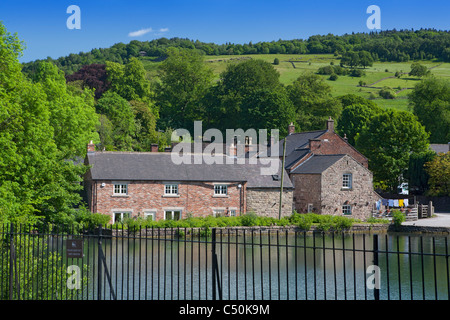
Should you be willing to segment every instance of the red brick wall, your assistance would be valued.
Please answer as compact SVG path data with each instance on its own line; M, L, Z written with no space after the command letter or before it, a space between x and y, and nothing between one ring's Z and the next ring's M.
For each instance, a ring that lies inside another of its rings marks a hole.
M357 161L367 168L368 168L368 160L360 153L338 135L334 132L326 131L320 138L320 145L312 153L319 154L347 154L353 157Z
M182 209L182 218L186 218L188 213L194 216L207 216L213 214L213 208L219 208L227 210L233 207L239 215L240 201L242 201L241 212L245 213L246 185L242 185L242 196L239 195L240 191L237 186L237 183L228 184L228 195L224 197L218 196L214 196L214 184L207 182L178 182L178 190L179 196L165 196L164 193L165 184L160 181L132 181L128 182L128 194L124 196L113 195L113 181L98 181L92 184L92 193L88 198L92 199L90 202L91 211L109 215L112 217L114 211L131 211L133 217L144 216L144 211L149 210L156 210L156 220L164 219L164 209L177 208ZM91 183L87 182L86 187ZM102 183L106 184L102 187Z

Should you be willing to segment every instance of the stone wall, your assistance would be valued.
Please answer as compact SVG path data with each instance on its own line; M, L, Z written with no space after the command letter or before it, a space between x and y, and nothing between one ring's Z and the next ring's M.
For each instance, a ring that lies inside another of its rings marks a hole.
M266 217L271 217L278 218L279 214L280 189L276 188L248 188L247 191L247 212L254 211L258 215ZM293 210L293 190L289 189L285 189L283 192L282 200L282 204L281 217L287 217L291 215Z
M293 194L293 198L294 208L298 213L308 213L308 204L312 204L312 212L321 213L321 174L292 174L290 177L295 189Z
M370 217L374 206L379 197L373 190L372 177L372 173L358 162L348 155L338 161L323 172L321 176L322 193L321 196L321 214L342 215L342 206L347 204L352 206L352 217L364 220ZM344 173L352 173L352 188L348 189L342 188L342 177Z

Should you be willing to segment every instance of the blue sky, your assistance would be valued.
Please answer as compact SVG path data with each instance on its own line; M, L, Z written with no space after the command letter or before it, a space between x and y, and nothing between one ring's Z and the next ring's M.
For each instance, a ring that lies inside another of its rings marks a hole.
M0 19L11 33L17 32L20 39L26 43L26 49L20 60L24 62L37 59L44 59L48 56L55 58L82 51L86 52L94 48L105 48L119 42L127 43L133 39L143 41L163 37L181 37L208 42L223 43L227 42L242 43L277 40L305 39L312 35L333 33L338 35L354 32L370 32L365 23L370 15L365 12L369 5L378 5L381 10L381 29L407 29L434 28L444 30L450 30L450 1L446 0L427 1L409 0L372 1L360 0L337 1L333 0L312 1L290 0L269 1L265 0L191 0L187 1L175 0L162 1L140 0L106 0L8 1L0 1ZM69 5L77 5L81 11L81 29L68 29L65 22L72 15L66 12Z

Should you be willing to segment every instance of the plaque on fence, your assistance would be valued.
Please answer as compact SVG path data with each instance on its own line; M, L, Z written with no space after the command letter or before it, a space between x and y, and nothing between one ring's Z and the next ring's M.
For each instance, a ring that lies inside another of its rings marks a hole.
M67 240L66 241L66 250L67 258L83 258L83 240L77 239L69 239Z

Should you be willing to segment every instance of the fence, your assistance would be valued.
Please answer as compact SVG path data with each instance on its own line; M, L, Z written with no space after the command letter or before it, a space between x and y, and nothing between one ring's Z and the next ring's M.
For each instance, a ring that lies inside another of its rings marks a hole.
M217 299L232 300L395 300L450 299L448 238L443 236L408 236L387 234L309 233L300 230L281 228L215 228L209 229L179 228L126 230L117 226L77 232L52 226L39 227L4 225L0 230L1 242L0 265L0 298L4 300L46 300L213 300Z

